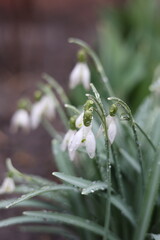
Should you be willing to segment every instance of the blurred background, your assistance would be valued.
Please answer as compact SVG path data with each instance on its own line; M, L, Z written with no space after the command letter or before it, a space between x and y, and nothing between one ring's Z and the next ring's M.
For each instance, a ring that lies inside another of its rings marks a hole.
M153 0L84 0L61 0L57 1L53 0L1 0L0 3L0 180L2 181L5 176L5 161L7 157L11 158L15 167L26 173L32 173L43 176L48 178L52 178L51 174L55 167L52 160L51 147L50 143L51 139L42 127L26 135L22 133L11 134L9 129L11 116L16 109L18 99L22 97L31 97L41 78L42 73L45 72L53 76L68 92L68 77L76 61L76 55L77 47L68 43L68 37L74 37L79 38L85 41L93 47L98 53L117 96L127 101L134 111L139 103L141 102L148 92L148 87L151 83L155 68L158 66L160 58L160 28L159 1ZM39 239L48 240L56 238L46 235L36 235L20 233L16 228L11 227L6 229L0 229L0 235L2 240L8 240L14 232L14 236L22 240ZM97 79L98 77L95 71L92 68L92 79L96 86L100 89L102 94L105 94ZM14 215L14 211L6 210L1 212L1 219ZM57 129L63 132L63 127L56 118L54 122ZM75 91L75 95L79 94L79 87ZM79 103L83 100L79 96ZM74 101L74 94L71 99Z

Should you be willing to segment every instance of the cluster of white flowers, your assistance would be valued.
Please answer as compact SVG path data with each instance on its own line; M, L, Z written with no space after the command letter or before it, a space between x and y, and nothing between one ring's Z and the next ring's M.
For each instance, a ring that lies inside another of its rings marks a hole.
M75 160L76 152L78 148L84 146L86 149L86 151L90 158L94 158L95 157L96 147L96 142L95 137L92 130L92 120L93 122L92 110L86 110L81 113L75 120L75 124L73 128L74 129L69 129L64 138L61 147L62 151L64 151L68 149L69 156L71 160ZM114 141L117 133L116 121L114 116L108 115L106 118L107 132L108 138L111 145ZM103 131L103 127L101 126L98 132L102 132ZM89 108L92 109L92 108L93 107Z
M55 110L56 108L54 100L51 96L47 95L44 95L41 99L32 105L31 109L31 113L29 116L29 112L25 109L18 109L13 115L11 119L11 131L14 133L18 131L18 129L21 129L27 132L31 129L36 129L39 125L40 124L43 117L45 117L50 120L54 118L55 114Z
M95 157L96 145L95 137L92 131L92 124L91 122L89 126L85 126L83 119L84 117L84 112L82 112L76 120L75 123L76 130L72 130L70 129L66 134L63 140L61 147L64 152L67 148L68 150L71 161L75 159L76 152L79 147L85 146L86 148L86 150L90 158L94 158Z

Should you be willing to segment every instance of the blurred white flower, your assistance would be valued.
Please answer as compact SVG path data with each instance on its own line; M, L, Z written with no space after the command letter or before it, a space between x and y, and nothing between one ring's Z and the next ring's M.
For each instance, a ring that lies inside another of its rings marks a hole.
M14 191L15 187L15 184L13 179L9 177L6 177L3 181L1 186L0 189L0 194L6 193L10 193Z
M108 134L108 138L111 144L114 142L117 132L117 128L116 124L115 117L113 117L109 115L106 117L106 120L108 128L107 132Z
M155 93L160 94L160 77L150 85L149 89L150 91Z
M90 87L90 71L88 66L87 63L83 62L78 62L73 69L70 75L69 80L69 86L71 89L75 88L78 84L82 83L85 89L88 90Z
M42 119L42 117L45 117L50 120L54 118L55 116L55 110L56 106L55 105L54 100L51 96L45 95L39 101L34 104L33 105L31 111L31 127L34 129L36 129L39 125Z
M18 129L21 129L27 132L28 131L30 130L30 118L28 112L24 109L18 109L13 115L11 119L11 131L14 133L18 131Z
M84 146L86 147L86 150L90 158L94 158L96 149L96 143L94 135L91 128L91 125L87 127L83 125L75 134L72 139L72 140L69 145L69 150L71 158L72 157L74 156L76 151L79 147ZM73 160L73 159L74 158L70 159Z

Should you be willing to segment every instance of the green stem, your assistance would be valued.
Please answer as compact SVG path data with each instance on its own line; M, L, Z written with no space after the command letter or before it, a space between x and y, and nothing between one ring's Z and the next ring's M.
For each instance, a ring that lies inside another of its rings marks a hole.
M56 130L50 122L45 118L43 118L42 123L42 124L52 138L56 138L57 140L61 140L61 138L57 131Z
M64 89L62 88L60 84L58 84L58 83L54 78L49 75L45 73L42 75L42 78L46 80L53 89L57 92L60 98L64 104L69 103L69 100L66 94L65 93Z
M122 100L118 98L114 97L109 97L108 100L115 101L117 102L117 106L119 104L125 111L128 115L130 120L133 133L134 137L135 144L136 144L138 159L139 162L141 167L142 179L142 188L144 189L145 180L144 176L144 172L143 161L142 154L139 141L136 129L136 125L133 117L132 114L131 110L127 104Z
M103 240L107 240L108 239L109 227L111 211L111 199L110 201L111 197L111 171L110 154L110 150L109 152L110 144L108 138L107 127L105 119L104 120L104 124L105 140L105 144L107 155L107 182L108 186L107 197L106 207L105 214L105 218L104 233Z
M148 136L139 125L135 122L135 124L137 127L146 138L149 143L152 147L155 152L156 150L156 148L151 140Z
M94 62L98 72L99 72L100 75L102 80L103 81L109 96L114 96L114 94L109 82L108 78L105 73L104 69L98 57L95 53L90 47L90 46L83 41L79 39L71 38L69 39L69 43L74 43L84 48L86 52L90 55Z
M124 187L123 185L121 172L119 163L117 158L117 154L113 146L111 146L112 153L115 164L115 169L117 177L117 181L119 186L119 190L121 195L125 202L125 194Z

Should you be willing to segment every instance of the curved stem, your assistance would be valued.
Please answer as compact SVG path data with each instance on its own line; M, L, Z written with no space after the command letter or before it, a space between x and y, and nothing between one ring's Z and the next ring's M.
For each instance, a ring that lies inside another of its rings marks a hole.
M146 138L148 142L149 142L155 152L156 150L156 148L151 140L148 136L139 125L135 122L136 127L137 127Z
M108 78L105 73L104 69L98 57L95 53L90 47L90 46L83 41L79 39L74 38L70 38L69 41L69 43L73 43L77 44L83 48L84 48L86 52L90 55L94 62L98 72L99 72L100 75L102 80L103 81L109 96L114 96L114 94L109 82Z
M53 87L58 94L60 98L64 104L67 103L69 103L69 99L68 99L67 95L66 95L64 90L58 82L52 77L46 73L43 73L42 76L42 78L46 80L48 82L51 87Z

